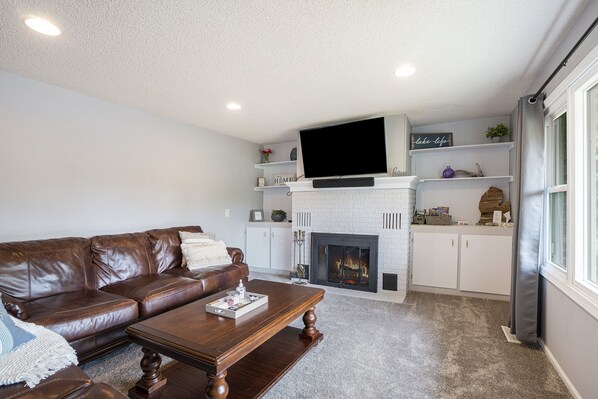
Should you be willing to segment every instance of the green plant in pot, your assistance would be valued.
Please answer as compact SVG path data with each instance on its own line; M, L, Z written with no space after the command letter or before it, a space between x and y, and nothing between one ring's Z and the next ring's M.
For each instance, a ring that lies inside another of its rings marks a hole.
M510 130L507 126L502 123L500 123L494 127L489 127L486 131L486 137L490 139L494 142L498 142L502 139L501 138L510 134Z
M282 222L286 217L286 212L283 210L277 209L279 210L273 210L271 215L271 219L276 222Z

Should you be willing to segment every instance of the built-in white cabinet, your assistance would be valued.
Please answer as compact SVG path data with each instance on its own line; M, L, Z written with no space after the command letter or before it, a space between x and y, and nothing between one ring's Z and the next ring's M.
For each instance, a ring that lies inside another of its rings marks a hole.
M427 286L456 289L458 280L458 242L459 238L458 234L426 233L414 233L413 238L413 259L412 284Z
M512 237L508 236L478 235L461 235L461 253L459 286L460 290L506 295L509 295L511 283L511 269Z
M489 294L510 295L511 277L512 229L508 228L479 226L440 226L412 225L411 288L418 291L418 287L427 287L447 289L463 293L471 292Z
M291 226L277 227L264 225L264 227L260 226L247 226L246 231L246 238L245 261L251 268L268 269L282 271L292 271L292 245L293 239ZM279 222L283 224L288 222Z

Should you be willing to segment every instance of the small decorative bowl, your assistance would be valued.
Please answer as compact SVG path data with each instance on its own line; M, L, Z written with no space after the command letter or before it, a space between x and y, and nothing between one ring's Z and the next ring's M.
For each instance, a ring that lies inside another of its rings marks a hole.
M282 222L286 217L286 215L285 214L281 214L277 213L278 214L272 214L271 217L273 221L278 222Z

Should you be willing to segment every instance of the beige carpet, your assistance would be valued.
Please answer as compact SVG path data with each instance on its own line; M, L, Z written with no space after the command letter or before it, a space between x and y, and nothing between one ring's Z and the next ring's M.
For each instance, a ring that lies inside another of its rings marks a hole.
M301 360L292 370L265 395L264 399L301 398L493 398L533 399L570 398L568 391L542 351L528 347L507 342L501 328L508 320L508 302L413 292L409 293L402 304L368 300L327 293L325 299L317 308L318 321L317 326L325 335L324 340ZM83 369L97 382L106 382L125 394L140 376L139 361L142 355L138 346L133 344L104 358L83 365ZM302 326L301 320L297 320L292 324Z

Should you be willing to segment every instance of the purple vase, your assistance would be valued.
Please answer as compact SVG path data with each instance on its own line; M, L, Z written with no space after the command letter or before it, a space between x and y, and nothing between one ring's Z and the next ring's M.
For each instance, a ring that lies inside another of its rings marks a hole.
M455 175L455 171L450 167L452 166L447 166L443 172L442 173L442 177L445 178L453 178Z

